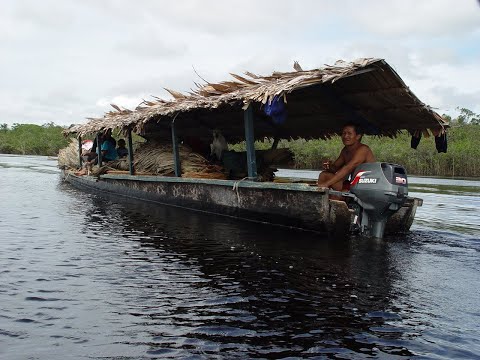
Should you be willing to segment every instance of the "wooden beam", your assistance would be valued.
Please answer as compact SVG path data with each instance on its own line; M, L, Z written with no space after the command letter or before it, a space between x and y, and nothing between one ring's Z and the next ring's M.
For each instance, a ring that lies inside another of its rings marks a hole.
M273 143L272 144L271 149L277 149L279 141L280 140L279 137L276 136L274 139Z
M96 148L98 159L98 166L101 167L102 165L102 157L101 146L100 137L100 133L97 133L96 138L97 148Z
M256 179L257 175L257 171L255 151L254 142L254 122L253 124L254 116L253 107L254 106L250 105L244 112L245 133L246 145L247 164L248 174L248 178L252 180Z
M82 153L82 139L80 135L78 138L78 143L79 159L79 166L81 169L83 164Z
M128 129L127 133L128 147L128 155L129 171L130 175L134 175L135 173L133 161L134 161L133 152L133 148L132 133L131 129Z
M178 138L176 134L175 125L175 118L174 118L171 123L172 145L173 143L173 156L174 164L175 176L177 177L181 177L181 166L179 153L178 142Z
M373 67L372 68L368 68L355 71L352 73L339 79L339 80L354 76L359 75L365 73L366 73L377 70L379 68Z

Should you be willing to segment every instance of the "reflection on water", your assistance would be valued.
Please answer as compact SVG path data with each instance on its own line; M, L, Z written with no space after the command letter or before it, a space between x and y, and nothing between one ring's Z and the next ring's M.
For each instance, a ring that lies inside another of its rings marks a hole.
M425 198L425 206L419 209L414 229L408 236L390 237L383 241L355 238L339 241L322 238L317 234L240 221L173 208L146 205L140 202L84 193L60 182L54 163L42 158L0 157L0 173L2 207L0 211L0 357L8 359L120 358L125 359L190 357L197 358L232 358L331 357L356 359L373 357L474 358L480 350L477 340L480 336L478 303L479 285L479 220L452 210L458 207L466 214L479 198L471 195L420 192L422 187L415 188L415 196ZM455 217L459 230L450 227L447 215Z

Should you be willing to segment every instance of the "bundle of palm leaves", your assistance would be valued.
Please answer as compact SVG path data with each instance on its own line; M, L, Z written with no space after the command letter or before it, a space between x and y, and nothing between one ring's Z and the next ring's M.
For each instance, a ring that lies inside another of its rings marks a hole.
M70 144L66 147L60 150L58 154L58 166L62 168L68 168L75 169L79 167L79 162L78 143L76 139L71 139Z
M175 175L172 144L167 144L151 141L139 145L134 154L134 165L136 173L166 176L171 176ZM205 158L199 154L194 152L186 145L179 144L179 153L181 165L181 172L184 177L222 179L227 178L223 172L223 168L217 165L213 165ZM58 158L58 166L66 168L75 169L79 168L78 142L73 138L68 147L60 150ZM95 167L91 174L97 176L107 172L119 170L118 173L129 170L127 159L119 159L105 164L101 168Z
M150 141L141 145L135 153L134 167L137 172L148 173L155 175L173 176L175 172L174 168L173 151L173 145ZM206 177L217 176L223 172L220 167L213 168L208 160L199 154L194 152L186 145L179 144L179 154L182 174L193 176L192 174L197 174L200 178L202 173ZM218 175L210 175L216 173Z

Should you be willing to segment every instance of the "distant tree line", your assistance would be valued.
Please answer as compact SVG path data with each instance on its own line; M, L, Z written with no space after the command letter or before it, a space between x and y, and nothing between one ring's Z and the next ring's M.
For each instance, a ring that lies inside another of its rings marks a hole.
M453 126L470 124L475 125L480 125L480 114L477 114L470 110L465 108L457 108L458 111L459 109L459 116L455 118L451 119L453 118L449 115L445 114L442 115L444 119L445 119Z
M366 135L362 141L371 147L378 161L383 161L397 163L406 167L408 173L418 175L468 177L480 177L480 115L468 109L459 108L459 114L455 119L444 113L443 117L449 121L451 126L448 132L448 153L437 153L433 137L423 138L416 150L410 148L410 142L411 136L407 133L402 133L394 139ZM53 123L47 123L41 126L30 124L14 124L10 127L6 124L0 124L0 153L56 156L60 149L66 147L70 140L62 135L64 128ZM297 139L288 141L283 139L278 146L291 149L295 158L295 167L301 169L320 169L325 159L335 159L343 146L339 137L335 137L329 141ZM256 142L256 149L265 149L270 147L273 140L267 139L261 142ZM235 150L245 150L245 143L240 143L229 147Z
M6 124L0 124L0 153L9 154L34 155L42 155L53 156L57 155L59 150L67 146L70 141L62 135L64 128L51 122L42 125L26 124L14 124L10 127Z

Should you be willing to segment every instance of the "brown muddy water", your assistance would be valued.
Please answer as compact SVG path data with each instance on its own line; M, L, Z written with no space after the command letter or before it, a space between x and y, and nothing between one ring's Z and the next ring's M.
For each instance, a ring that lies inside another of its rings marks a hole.
M147 205L114 197L104 197L79 191L62 181L55 161L46 158L0 155L0 359L154 359L177 358L202 359L288 358L389 359L471 359L480 357L480 181L424 178L410 178L410 194L424 199L424 206L418 209L416 220L409 235L389 236L382 241L353 237L339 242L313 233L242 221L167 207ZM304 171L300 176L316 176Z

